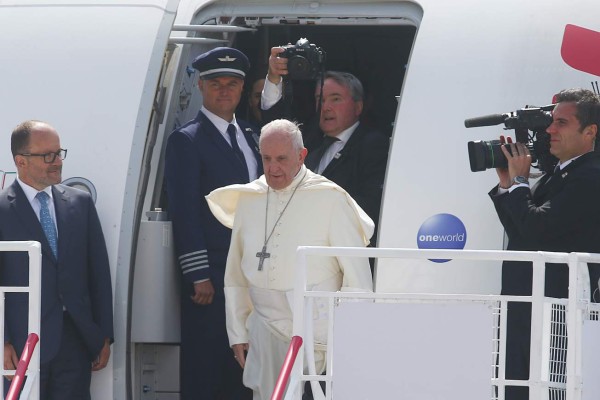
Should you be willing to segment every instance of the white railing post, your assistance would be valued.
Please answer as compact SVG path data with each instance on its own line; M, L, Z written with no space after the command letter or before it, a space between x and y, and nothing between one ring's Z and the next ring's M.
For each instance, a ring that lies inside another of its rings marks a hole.
M37 333L41 340L41 267L42 263L41 252L41 244L38 242L30 242L28 251L29 259L29 304L28 331ZM28 399L35 400L39 400L39 377L40 359L41 341L40 345L36 346L35 350L30 361L28 371L34 371L34 374L28 374L33 386ZM23 388L28 390L28 387Z
M505 369L506 361L505 363L506 347L506 329L502 328L507 326L507 309L508 307L507 302L502 301L500 304L500 320L499 325L500 331L498 337L499 338L498 355L497 354L498 360L497 364L498 366L498 379L503 383L498 386L498 400L505 400L505 384L504 384L506 377L505 373Z
M40 338L41 312L41 246L39 242L33 241L0 241L0 252L27 252L29 261L29 286L23 287L8 287L4 286L0 287L1 296L0 303L0 336L4 338L5 303L4 301L5 293L19 292L28 294L28 302L29 306L28 319L28 329L29 333L36 333ZM39 387L40 347L38 344L35 349L30 361L27 371L27 380L22 390L20 399L39 400ZM4 348L2 345L1 354L4 358ZM7 374L7 371L2 367L2 374ZM3 381L0 385L0 389L4 390Z
M531 321L530 344L530 374L529 379L530 383L529 390L529 397L532 399L542 399L543 394L542 377L542 369L543 349L541 337L543 332L545 293L544 294L545 282L545 261L544 254L540 252L535 257L532 263L533 270L531 306Z
M569 292L566 317L567 327L567 348L566 381L566 391L567 399L572 400L581 400L581 369L576 366L581 364L581 353L582 327L578 322L583 322L582 311L578 306L581 296L580 286L578 282L579 268L586 268L585 272L588 277L587 281L589 285L589 277L587 270L587 263L580 264L578 254L572 253L569 256Z
M299 247L297 251L294 286L293 322L293 335L300 336L304 339L304 344L300 349L297 355L292 372L292 377L302 377L304 368L305 350L307 342L304 333L305 319L305 296L307 275L306 270L306 251L304 247ZM300 379L297 385L294 386L295 389L291 399L301 399L304 382ZM286 400L289 398L286 395Z

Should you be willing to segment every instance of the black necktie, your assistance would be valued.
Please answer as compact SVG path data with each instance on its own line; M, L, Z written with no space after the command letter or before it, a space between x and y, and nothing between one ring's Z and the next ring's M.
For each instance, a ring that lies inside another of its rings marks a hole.
M232 148L235 154L241 162L246 172L246 176L248 176L248 170L246 162L244 155L239 146L237 140L237 130L234 124L229 124L227 130L231 143ZM249 180L249 178L246 179Z
M232 148L233 148L234 152L243 163L245 165L246 165L245 160L245 158L238 144L237 139L237 131L236 127L232 124L229 124L228 129L227 127L227 132L230 138Z
M537 182L531 187L531 192L535 199L539 198L544 195L551 183L557 180L556 175L561 173L561 167L557 164L553 170L547 173Z
M324 146L325 150L335 142L340 140L336 137L332 136L327 136L326 134L323 139L322 146Z
M543 183L545 184L549 182L549 181L553 179L554 176L561 173L561 171L560 164L557 164L552 172L553 173L547 174L549 175L548 179Z
M317 171L321 160L324 155L332 144L340 140L337 137L325 135L321 143L314 152L314 156L307 159L306 166L310 169L315 172Z

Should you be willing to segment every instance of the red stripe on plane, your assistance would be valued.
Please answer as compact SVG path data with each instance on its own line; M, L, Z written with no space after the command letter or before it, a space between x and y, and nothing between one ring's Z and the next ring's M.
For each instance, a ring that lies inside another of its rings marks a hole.
M566 64L578 70L598 76L600 76L600 32L595 31L574 25L567 24L565 28L561 50L561 55Z

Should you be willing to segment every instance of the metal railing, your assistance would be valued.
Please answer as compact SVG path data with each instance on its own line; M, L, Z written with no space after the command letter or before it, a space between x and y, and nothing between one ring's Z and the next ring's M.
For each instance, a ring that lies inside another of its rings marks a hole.
M39 242L31 241L0 241L0 252L27 252L29 259L29 286L0 286L0 337L5 338L4 326L5 310L5 293L28 293L28 298L29 309L28 318L28 328L29 332L39 335L41 319L41 246ZM39 346L30 355L30 360L26 373L27 378L19 399L39 400L39 369L40 367ZM15 370L6 370L2 364L1 374L4 376L10 376L15 375ZM3 391L4 382L0 378L0 391ZM4 360L4 347L2 346L1 355Z
M293 325L293 334L304 338L304 346L300 349L293 368L292 376L285 399L300 399L303 382L310 381L315 400L331 398L331 390L334 377L332 369L333 323L334 304L345 299L358 299L372 301L420 303L425 302L458 303L463 302L482 302L500 305L496 354L498 374L490 380L490 385L496 388L497 394L490 397L494 399L504 399L504 386L529 386L530 398L545 399L549 388L562 392L556 399L580 400L582 392L582 355L581 342L585 313L592 309L599 310L598 305L590 303L588 262L600 263L600 255L585 253L521 252L501 251L389 249L379 248L299 247L297 251L297 264L295 270ZM484 295L468 294L321 292L307 291L306 261L307 256L324 256L363 257L411 259L454 259L478 261L530 261L533 266L533 283L531 296ZM549 302L544 296L545 263L563 263L569 266L569 299L551 299L552 303L562 306L567 335L566 364L562 381L551 381L542 364L548 357L546 345L540 338L544 329L544 314ZM506 304L508 302L530 302L532 307L530 365L530 380L507 380L504 375L504 356L506 349ZM324 375L318 375L315 370L312 322L312 301L316 298L329 298L328 344L326 357L327 365ZM325 382L325 396L317 381Z
M4 189L3 188L8 186L7 183L10 183L16 176L16 172L12 171L6 171L0 170L0 189ZM9 176L13 179L7 182L7 177Z
M16 373L11 382L9 390L6 397L6 400L17 400L25 381L25 376L30 363L31 358L39 340L39 336L34 333L30 333L29 335L17 366ZM28 393L32 390L30 389L25 393ZM27 394L23 395L27 397Z
M281 400L283 395L291 373L294 364L299 350L302 345L303 341L302 337L298 336L294 336L291 341L279 375L272 395L271 400Z

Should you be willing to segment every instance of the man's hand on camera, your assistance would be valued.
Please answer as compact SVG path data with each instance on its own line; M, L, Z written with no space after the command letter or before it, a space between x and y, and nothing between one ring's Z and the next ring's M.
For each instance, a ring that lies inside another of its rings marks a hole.
M269 68L267 78L271 83L275 84L279 84L281 80L281 75L287 75L288 73L287 67L288 59L284 57L277 56L285 50L281 47L272 47L269 59Z
M504 189L508 189L512 184L512 180L510 177L508 168L496 168L496 171L498 175L499 179L499 187ZM504 136L500 136L500 142L501 142L503 146L507 141ZM508 143L512 143L512 139L508 136ZM506 149L502 148L503 152Z
M500 179L500 187L507 189L511 186L515 177L520 176L527 178L529 177L531 164L531 154L525 145L519 142L513 143L511 138L509 137L505 139L504 136L500 136L500 142L509 144L510 151L504 146L501 147L503 153L507 159L508 163L508 169L497 168L497 172Z

